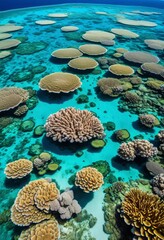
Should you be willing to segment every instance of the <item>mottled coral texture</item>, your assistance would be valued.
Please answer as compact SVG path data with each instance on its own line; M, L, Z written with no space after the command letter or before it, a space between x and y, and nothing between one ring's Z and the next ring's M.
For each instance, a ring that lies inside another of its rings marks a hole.
M19 226L28 226L33 223L38 223L46 219L50 219L51 218L50 209L50 202L56 199L57 199L59 192L55 184L55 183L48 182L46 179L40 179L31 182L20 190L11 209L11 219L13 223Z
M95 168L89 167L85 167L87 168L83 168L83 169L76 173L75 184L75 185L80 187L85 192L95 191L99 189L102 185L104 183L103 180L103 175Z
M161 173L153 177L152 181L151 179L151 184L153 188L154 193L155 193L160 197L163 199L164 199L164 173Z
M118 151L118 155L123 159L128 161L132 161L138 156L145 158L150 158L156 155L158 152L157 148L152 145L149 141L145 140L136 140L126 143L122 143L119 148Z
M42 222L30 227L26 230L22 231L21 236L20 234L19 240L58 240L60 235L58 223L55 219L56 218L50 218L52 219L42 221Z
M103 138L104 136L104 129L101 123L97 117L96 117L90 112L86 110L82 110L76 109L72 107L68 107L70 108L62 109L56 113L50 115L47 120L45 126L46 131L46 135L47 137L51 137L54 141L65 142L67 141L71 143L76 142L81 142L79 143L85 142L93 138Z
M7 164L6 169L5 167L4 173L5 173L7 178L15 179L20 178L22 178L26 176L33 170L33 166L32 162L26 159L19 159Z
M121 210L121 215L124 219L125 223L132 226L132 232L135 236L136 238L134 239L149 239L160 240L164 239L164 202L160 200L160 198L159 197L152 194L145 193L138 189L131 189L126 195L122 203Z

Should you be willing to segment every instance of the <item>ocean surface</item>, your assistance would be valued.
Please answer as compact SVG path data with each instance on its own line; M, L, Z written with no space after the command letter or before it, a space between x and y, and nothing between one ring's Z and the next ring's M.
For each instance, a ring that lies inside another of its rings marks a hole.
M149 182L152 177L146 169L145 164L149 159L139 156L133 161L128 161L118 156L118 149L123 142L134 141L138 139L147 140L159 149L159 143L156 136L164 128L163 91L164 78L161 72L153 74L153 70L143 71L140 64L144 63L145 54L151 54L162 68L164 64L164 33L163 29L164 17L164 12L161 1L156 5L152 2L152 6L140 6L101 4L69 3L12 10L14 8L27 7L27 5L22 6L18 0L10 5L8 0L0 4L1 10L10 10L0 12L0 60L0 92L5 88L13 87L22 88L28 90L29 98L26 102L25 114L15 114L16 107L11 107L15 100L12 94L9 104L3 94L2 99L5 105L0 104L1 109L7 104L6 110L1 110L0 115L0 205L0 240L24 239L19 238L21 231L28 228L13 223L10 219L10 209L14 202L19 191L31 181L43 178L51 178L61 192L68 188L73 189L75 197L81 206L83 212L87 211L87 215L76 221L76 213L71 220L59 220L59 227L61 231L61 239L80 240L134 239L130 230L127 238L120 237L115 218L115 214L108 213L108 200L107 191L114 183L121 182L127 186L135 186L139 189L138 181L145 182L145 188L152 192ZM69 107L84 110L94 113L104 127L104 146L97 148L92 146L91 140L83 143L73 143L53 141L51 137L46 136L44 125L50 115ZM39 157L42 152L50 153L52 163L58 164L55 170L47 166L38 170L35 165L33 171L25 178L8 179L4 171L7 164L19 159L27 159L34 163L34 159ZM82 85L76 89L63 93L54 93L40 88L39 83L45 76L56 72L66 72L78 76ZM53 57L51 52L66 48L78 48L85 44L96 44L95 48L91 55L85 52L83 56L96 60L98 64L94 69L87 69L79 70L80 66L69 68L68 63L73 57L66 59L62 57ZM96 167L103 174L104 183L96 192L84 193L74 182L75 174L82 169L91 165ZM112 94L102 89L98 83L103 78L113 78L126 87L114 89L120 93ZM98 30L115 34L115 38L111 39L100 34L99 40L88 40L83 36L89 30ZM157 123L150 127L142 124L138 117L143 114L149 114L155 117ZM110 65L119 64L129 66L133 71L127 74L120 70L112 71ZM150 159L164 167L164 153L160 149L160 154ZM125 96L127 92L135 93L140 99L138 103ZM2 42L4 33L12 34L5 39L15 39L16 42ZM138 63L135 57L135 50L143 53L142 59ZM148 45L145 40L158 40L156 47ZM128 51L133 52L133 56L128 61L123 55ZM126 130L126 135L117 136L117 130ZM97 48L102 45L106 50L101 54ZM78 28L62 30L65 26L73 26ZM13 26L20 26L23 28L9 31ZM48 15L53 13L65 15L53 17ZM40 20L50 20L55 22L36 22ZM42 5L42 1L35 1L35 5ZM114 196L113 201L113 207L117 203ZM112 218L112 227L108 227L111 223L108 218ZM4 57L5 51L9 51L9 55ZM111 29L119 29L117 34ZM128 29L128 33L121 31ZM115 194L119 194L118 188Z

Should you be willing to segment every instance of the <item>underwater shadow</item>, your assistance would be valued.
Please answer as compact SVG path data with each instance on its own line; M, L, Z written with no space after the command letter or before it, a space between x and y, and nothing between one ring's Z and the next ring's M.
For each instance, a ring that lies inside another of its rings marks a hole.
M103 94L98 86L97 86L93 88L95 89L94 90L98 99L100 99L102 101L107 102L111 102L117 99L115 98L113 98L106 94Z
M76 199L81 207L83 209L88 203L89 202L93 199L94 195L94 193L92 192L87 193L85 192L81 189L78 187L74 186L69 190L72 190L74 193L74 199Z
M45 102L50 104L54 104L54 103L58 104L62 104L62 103L71 99L76 91L76 89L74 92L64 93L51 93L46 91L40 90L38 90L37 93L37 97L38 97L40 101Z
M22 188L29 182L31 178L30 175L28 175L26 176L21 179L10 179L6 178L4 182L5 187L8 188L14 188L12 189Z
M61 142L54 141L50 138L46 137L46 135L44 135L44 137L42 139L42 144L45 150L50 151L56 154L63 155L72 155L76 153L78 151L79 151L83 150L87 148L87 143L73 143L65 142L59 143Z
M111 159L111 163L112 167L114 167L116 169L121 170L119 171L124 170L130 170L131 165L131 161L130 163L130 165L128 161L122 159L118 156L116 156Z
M140 132L144 132L153 133L155 132L153 128L148 128L141 124L139 120L137 120L133 122L132 123L133 128Z
M61 64L59 65L63 64L67 64L68 63L70 59L62 59L51 56L49 60L50 62L56 64Z

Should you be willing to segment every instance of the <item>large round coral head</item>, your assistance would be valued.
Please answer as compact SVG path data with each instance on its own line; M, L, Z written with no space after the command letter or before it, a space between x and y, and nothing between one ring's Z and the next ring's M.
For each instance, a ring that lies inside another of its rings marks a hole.
M83 55L84 54L77 49L75 48L61 48L63 49L59 49L57 50L52 52L51 55L53 57L61 59L71 59L79 57Z
M109 71L115 75L122 76L129 76L133 74L134 72L134 70L130 67L125 65L119 64L113 64L115 65L111 65L109 68Z
M108 50L104 47L100 45L96 44L83 44L85 45L81 45L79 48L79 50L85 54L94 56L101 55L105 54L107 51Z
M73 59L68 62L68 65L72 68L79 70L87 70L96 68L98 66L98 62L95 60L91 58L85 57L78 57L80 58Z
M103 180L103 175L95 168L91 167L88 167L84 168L76 173L75 184L75 185L80 187L85 192L95 191L99 189L102 185L104 183Z
M46 76L40 80L39 85L42 90L47 90L48 92L59 93L63 92L64 93L72 92L73 91L80 87L82 83L81 82L79 77L78 76L73 74L60 72L55 72L57 73L53 73Z

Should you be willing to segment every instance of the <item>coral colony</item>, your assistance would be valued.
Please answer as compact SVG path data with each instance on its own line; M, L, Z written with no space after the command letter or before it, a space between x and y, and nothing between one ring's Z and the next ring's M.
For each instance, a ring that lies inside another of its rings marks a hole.
M0 19L0 126L1 167L0 220L1 239L13 240L108 240L164 240L164 235L164 62L162 56L164 48L163 33L164 11L155 9L137 10L137 7L106 5L65 4L65 5L6 12Z

